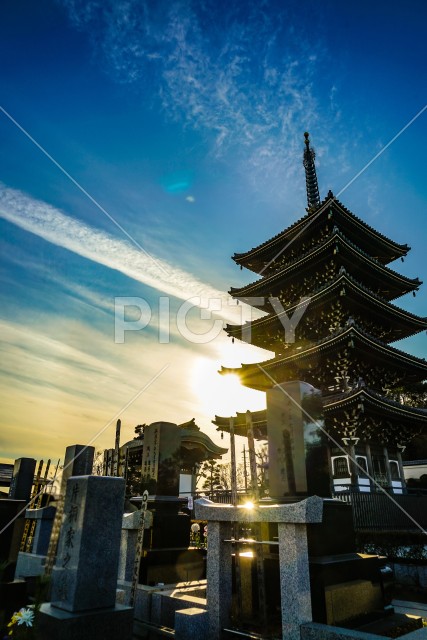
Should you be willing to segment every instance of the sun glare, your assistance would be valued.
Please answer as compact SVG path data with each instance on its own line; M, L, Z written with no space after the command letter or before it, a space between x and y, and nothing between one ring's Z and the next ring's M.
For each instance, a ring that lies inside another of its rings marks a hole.
M223 416L232 416L238 411L243 412L249 410L253 411L265 408L265 393L246 388L241 385L238 375L233 374L225 375L220 375L218 371L221 365L217 360L205 358L198 358L195 363L192 374L192 388L197 397L201 409L213 418L215 414Z

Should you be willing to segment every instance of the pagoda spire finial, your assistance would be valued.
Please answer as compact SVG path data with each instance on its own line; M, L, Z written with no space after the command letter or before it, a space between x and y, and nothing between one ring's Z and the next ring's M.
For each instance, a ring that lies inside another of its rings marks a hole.
M305 146L303 158L303 164L305 168L306 182L307 200L308 210L312 209L320 204L320 200L317 177L315 165L315 153L314 149L310 147L309 136L309 132L304 132L305 142Z

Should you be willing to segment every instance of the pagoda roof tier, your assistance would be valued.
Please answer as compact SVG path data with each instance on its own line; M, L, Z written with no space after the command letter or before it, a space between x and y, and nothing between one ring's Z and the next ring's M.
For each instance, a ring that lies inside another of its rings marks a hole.
M401 404L366 387L361 387L347 392L334 395L323 399L323 409L325 429L331 436L331 443L335 444L337 438L352 436L367 440L384 444L388 441L404 444L427 427L427 410ZM253 412L254 437L258 440L267 440L267 410ZM234 431L236 435L247 437L246 418L246 413L237 413L234 419ZM229 417L215 416L213 422L219 431L229 432Z
M238 374L243 385L259 390L267 390L275 384L274 380L281 382L300 379L313 385L322 386L324 392L340 385L340 379L347 387L349 381L355 383L362 377L369 381L369 385L374 388L378 385L396 387L403 383L422 381L427 378L427 362L388 345L368 334L358 327L352 324L320 340L311 346L297 347L286 356L278 356L258 364L242 364L241 368L232 368L222 367L220 374Z
M386 264L399 257L405 256L409 250L408 245L396 243L367 224L349 210L329 192L327 197L322 201L320 205L272 238L246 252L234 254L233 259L236 263L256 273L266 272L276 268L274 264L286 249L296 243L303 236L316 233L326 220L336 225L354 241L359 240L357 244L363 245L368 253L382 263Z
M341 268L341 273L332 281L327 283L312 294L305 313L296 329L297 339L300 325L303 331L305 340L316 340L320 337L318 333L320 320L328 306L336 308L339 300L343 307L342 318L337 315L337 320L341 325L351 317L358 319L358 323L364 326L369 325L369 331L386 342L393 342L415 334L427 328L427 319L411 313L383 299L358 282ZM285 336L284 327L280 319L286 313L287 318L291 318L301 304L297 303L285 309L282 313L271 313L261 318L247 322L242 325L226 325L225 330L228 336L245 341L245 333L250 339L250 343L260 347L274 351L278 349L291 348L291 344L287 346L279 339ZM328 316L321 322L326 323Z
M338 228L334 227L331 234L322 242L278 270L254 282L239 288L231 288L229 292L233 297L244 301L252 297L267 297L272 296L283 297L295 281L301 282L305 274L312 274L318 272L318 279L325 278L325 266L328 261L336 265L337 271L341 266L347 269L363 283L373 288L373 291L387 300L392 300L406 293L416 290L423 283L417 278L411 279L396 272L370 256L364 251L350 241ZM269 308L268 302L263 305L255 305L264 309ZM305 290L306 296L311 292Z
M374 391L366 386L351 391L327 398L324 403L323 409L326 428L335 438L350 437L357 437L365 441L376 442L385 445L389 443L405 445L414 437L425 431L427 424L427 409L404 405Z

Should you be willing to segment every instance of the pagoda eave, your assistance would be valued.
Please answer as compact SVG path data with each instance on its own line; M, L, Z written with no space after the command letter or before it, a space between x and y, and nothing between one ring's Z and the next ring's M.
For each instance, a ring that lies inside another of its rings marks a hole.
M361 387L358 389L324 398L323 410L326 418L329 413L336 413L337 411L347 409L352 406L363 404L364 410L368 405L371 411L373 410L383 416L392 416L397 417L401 420L409 423L416 422L421 424L427 426L427 409L401 404L366 387Z
M362 422L378 416L390 421L396 430L401 425L409 429L415 424L419 432L427 428L427 410L403 405L378 394L365 387L345 393L323 398L323 411L325 422L325 430L334 432L333 424L335 420L345 419L351 410L355 410L356 419L359 423L359 427L355 426L355 432L363 435ZM265 409L251 414L254 433L254 437L258 440L267 440L267 411ZM233 427L235 435L247 437L246 414L237 412L233 419ZM230 433L230 418L216 415L213 424L217 427L217 431ZM379 443L383 434L377 433L375 438ZM331 445L335 442L331 436Z
M339 277L328 283L313 294L310 299L309 305L305 313L307 317L325 308L325 304L334 304L337 299L345 301L348 317L360 316L366 319L372 317L378 319L379 327L388 327L386 342L394 342L410 336L427 329L427 318L418 316L398 307L392 303L384 300L359 283L346 272L342 272ZM271 313L269 315L247 322L243 325L235 325L227 324L225 330L228 336L246 341L250 338L251 344L267 349L276 350L273 340L268 341L264 335L273 335L282 330L281 314ZM293 305L285 308L286 317L291 317L299 305Z
M234 298L244 301L251 298L275 295L278 287L282 290L285 283L288 287L291 282L302 279L304 271L316 268L324 271L326 263L332 260L336 265L336 270L343 269L354 269L357 265L360 272L358 279L368 283L374 280L378 283L378 291L386 300L391 300L418 289L422 283L418 278L408 278L383 265L356 246L338 230L336 230L322 242L308 251L272 273L240 288L231 287L229 293ZM258 306L263 307L260 303Z
M372 255L376 255L377 259L384 264L388 263L400 257L405 257L411 248L406 244L396 243L382 234L360 219L348 209L338 200L330 192L321 204L274 237L246 252L235 253L232 258L239 266L247 268L256 273L264 271L269 263L274 262L276 256L282 253L284 249L300 231L311 223L330 207L329 211L325 214L348 228L354 229L356 234L361 234L368 238L371 246Z

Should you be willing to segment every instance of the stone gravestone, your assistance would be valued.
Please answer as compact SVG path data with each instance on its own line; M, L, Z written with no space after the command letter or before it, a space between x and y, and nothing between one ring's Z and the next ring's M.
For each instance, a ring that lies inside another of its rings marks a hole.
M141 559L139 578L140 583L151 585L161 582L176 583L190 578L188 554L192 556L194 564L194 573L201 577L204 571L203 558L199 549L189 551L191 520L189 514L181 511L183 503L187 504L187 500L179 496L179 482L181 463L181 430L177 424L166 422L156 422L144 427L144 442L142 464L142 480L141 493L146 489L149 494L149 508L153 513L153 522L150 535L144 538L144 553Z
M64 464L61 481L61 488L60 493L65 494L68 479L72 476L81 476L90 475L92 471L95 449L93 446L75 444L67 447L66 450Z
M142 465L142 491L147 490L150 495L169 496L179 496L179 479L181 459L180 454L181 441L179 428L175 423L161 422L156 422L144 427L144 443Z
M29 501L33 484L36 464L36 460L31 458L20 458L15 460L12 479L9 491L9 497L12 499Z
M132 634L133 608L115 604L122 518L125 488L125 484L122 478L90 476L68 478L63 520L57 557L52 576L51 602L43 604L40 611L40 637L52 640L103 640L130 639Z
M56 511L51 533L45 566L45 574L50 576L55 560L63 514L65 493L68 479L72 476L81 476L90 475L92 471L95 447L76 444L71 445L66 448L65 458L60 487L59 498L56 503Z
M304 382L297 381L278 384L267 392L267 430L268 436L270 496L277 500L300 498L312 495L331 497L329 466L327 450L327 436L322 430L323 424L321 393L311 385Z

